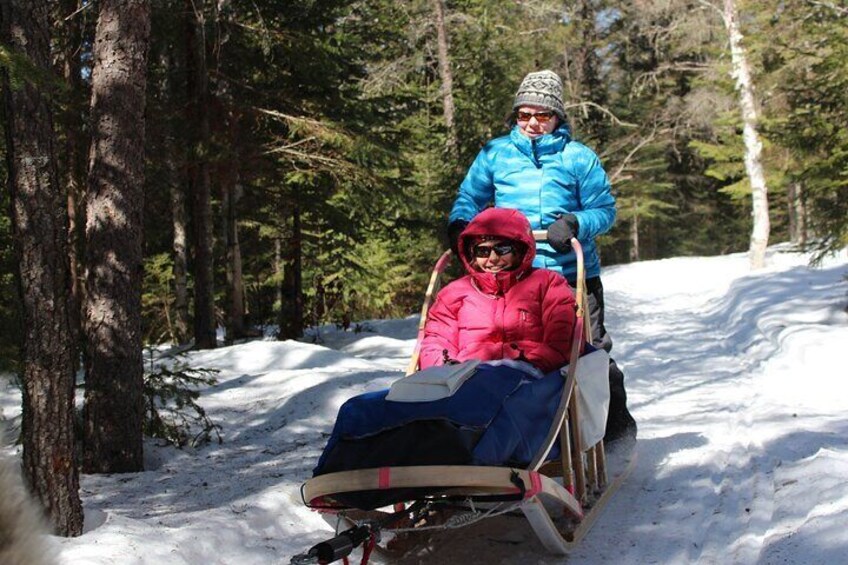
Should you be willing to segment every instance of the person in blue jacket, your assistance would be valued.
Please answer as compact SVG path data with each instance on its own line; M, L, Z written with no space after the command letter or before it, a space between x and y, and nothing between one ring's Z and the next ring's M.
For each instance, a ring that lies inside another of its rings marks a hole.
M527 217L533 230L547 230L547 242L538 242L534 267L551 269L565 276L573 287L576 283L576 259L569 240L576 236L583 248L590 315L594 345L610 351L613 343L604 326L604 300L600 273L601 265L594 238L611 229L616 217L616 204L607 175L597 155L589 148L573 139L566 121L560 77L549 69L528 74L519 86L508 123L511 127L510 133L492 140L484 146L470 167L460 187L449 217L448 234L454 253L461 232L473 217L488 206L517 209ZM636 425L627 408L623 374L613 360L610 366L611 403L606 433L607 441L626 436L636 437Z

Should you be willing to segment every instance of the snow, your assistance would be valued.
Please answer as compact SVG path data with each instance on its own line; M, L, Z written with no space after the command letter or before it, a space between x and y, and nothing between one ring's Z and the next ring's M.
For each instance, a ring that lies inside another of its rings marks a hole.
M631 409L639 424L638 460L634 470L583 542L566 559L547 555L533 537L521 534L520 518L502 517L489 542L469 549L437 550L422 562L557 563L841 563L848 552L848 405L848 377L842 355L848 344L848 252L829 257L817 268L807 267L808 256L778 245L769 249L767 269L751 273L746 255L678 258L612 267L604 271L608 328L615 341L614 356L625 371ZM300 502L299 488L316 462L342 402L353 395L386 387L403 373L415 341L418 317L367 322L362 333L322 327L316 343L260 341L189 354L191 366L218 369L218 383L205 390L199 400L212 420L223 427L223 443L182 450L146 442L146 471L138 474L82 476L81 491L86 513L86 533L75 539L50 538L63 564L289 563L290 557L333 535L329 525ZM8 420L20 415L18 389L0 384L0 407ZM386 560L376 553L373 562Z

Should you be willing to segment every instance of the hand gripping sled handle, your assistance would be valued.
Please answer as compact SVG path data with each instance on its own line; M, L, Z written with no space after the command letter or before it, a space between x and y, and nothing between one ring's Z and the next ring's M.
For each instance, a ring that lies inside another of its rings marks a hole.
M585 307L584 298L586 294L584 265L582 247L576 237L571 238L571 244L576 256L577 263L576 284L576 293L577 315L580 319L584 317L584 311ZM547 241L548 237L547 230L533 230L533 236L535 241ZM585 340L590 343L592 342L591 329L591 324L584 324Z

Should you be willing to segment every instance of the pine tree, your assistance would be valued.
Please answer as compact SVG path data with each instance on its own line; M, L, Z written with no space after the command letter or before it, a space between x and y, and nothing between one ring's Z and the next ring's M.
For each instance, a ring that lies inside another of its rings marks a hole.
M18 267L18 285L23 315L22 371L23 389L23 467L30 488L40 501L58 534L66 536L82 534L83 514L79 494L79 476L74 454L74 371L72 335L70 331L66 196L60 185L54 144L53 113L50 100L57 83L50 66L50 35L48 3L3 2L0 8L0 36L7 47L0 48L4 66L3 74L5 147L12 220Z
M763 25L762 52L770 74L772 96L770 100L769 115L773 141L786 149L786 183L794 190L789 203L794 223L810 231L810 244L818 250L818 256L848 246L848 195L846 175L848 167L848 71L844 63L848 51L845 44L848 39L848 10L830 2L814 3L795 0L774 4L771 17Z
M105 0L101 2L93 52L94 64L92 75L92 141L86 211L86 288L85 327L87 347L84 466L91 472L129 472L142 470L143 369L141 318L143 181L144 177L144 116L150 5L147 1Z

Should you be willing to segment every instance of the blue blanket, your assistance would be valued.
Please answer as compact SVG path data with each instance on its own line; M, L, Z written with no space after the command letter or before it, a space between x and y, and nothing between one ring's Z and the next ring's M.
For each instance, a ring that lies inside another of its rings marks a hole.
M361 468L359 461L365 452L369 457L368 466L407 464L450 464L461 462L476 465L497 465L526 466L535 455L546 436L559 403L564 380L558 369L539 379L511 366L481 364L474 375L451 397L427 402L395 402L386 400L387 390L364 394L348 400L340 409L332 434L315 470L316 475L337 470ZM415 450L414 462L406 461L397 453L404 447ZM467 456L456 459L453 454L458 450L468 450ZM559 450L557 441L549 457L557 458ZM331 470L324 467L332 459ZM440 461L440 457L446 457L449 461Z

